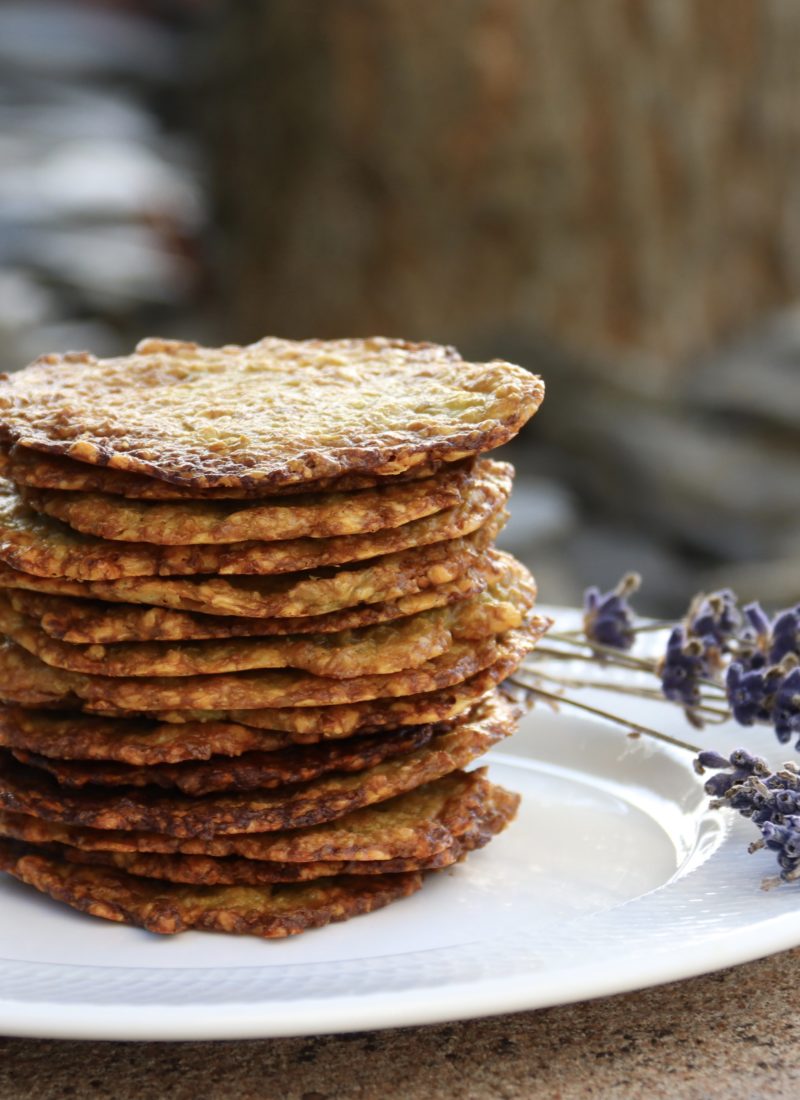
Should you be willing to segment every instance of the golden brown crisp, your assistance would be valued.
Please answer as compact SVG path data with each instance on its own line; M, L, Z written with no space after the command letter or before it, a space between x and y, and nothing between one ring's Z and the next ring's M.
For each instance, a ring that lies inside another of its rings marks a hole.
M388 800L352 812L332 822L306 828L257 834L216 836L204 839L167 836L163 834L88 828L49 821L19 813L0 810L0 836L46 845L57 843L88 852L151 853L240 858L273 863L301 863L331 861L387 861L397 859L427 859L447 849L472 828L492 799L493 788L486 778L485 767L468 772L457 771Z
M427 722L448 721L465 713L479 700L518 668L524 657L535 646L535 638L518 631L505 637L499 647L500 657L495 663L460 683L443 690L398 698L369 700L359 703L317 707L271 708L222 711L158 711L155 717L168 724L222 721L237 722L267 731L289 732L296 743L315 743L319 740L372 732ZM87 704L87 710L107 716L114 714L113 708L99 704Z
M18 704L25 707L63 707L69 709L79 705L78 697L73 694L71 687L71 674L49 668L22 648L3 638L0 642L0 698L4 702Z
M0 841L0 869L47 895L80 911L109 920L134 925L158 934L174 934L190 929L281 938L372 911L416 891L421 885L420 873L320 879L313 883L266 886L192 887L161 883L106 868L76 865L17 842Z
M388 674L367 675L341 680L291 670L266 670L181 677L101 677L57 670L42 664L48 671L44 681L55 671L67 688L66 695L71 694L87 702L103 702L124 710L150 712L165 709L249 709L281 705L298 707L327 705L434 691L459 682L499 659L497 643L493 637L481 643L457 642L440 656L416 668ZM0 687L0 692L18 695L15 685L9 689ZM24 704L24 698L7 699Z
M15 446L6 453L0 452L1 472L19 485L48 490L94 493L108 493L134 499L163 501L192 499L221 500L257 499L265 495L264 488L227 487L199 489L171 484L148 476L85 463L72 459ZM433 461L387 477L358 474L351 474L282 486L267 486L267 494L278 496L302 493L347 492L384 486L399 485L409 481L432 476L442 468L442 463ZM458 469L459 463L451 463L449 469Z
M39 576L90 581L112 581L122 578L203 574L250 574L265 575L296 572L364 560L460 537L478 530L493 516L502 512L511 490L512 470L508 464L487 460L463 492L461 504L393 529L360 535L346 535L327 538L301 538L275 542L244 541L225 545L157 546L146 543L115 543L78 533L58 521L40 515L22 501L12 482L0 478L0 561L14 569Z
M158 708L150 715L144 707L123 707L112 700L93 697L100 693L86 685L87 678L48 667L13 643L0 643L0 700L28 707L80 708L93 713L117 717L148 716L168 723L233 722L264 729L291 733L296 743L306 743L363 732L449 719L464 712L491 687L513 673L549 625L549 620L536 618L527 628L508 632L496 644L497 659L478 673L448 688L395 698L380 698L344 704L215 710L191 708L173 709ZM80 688L88 698L77 695Z
M32 620L14 611L9 601L0 595L0 631L49 665L78 672L116 677L203 675L263 668L296 668L324 677L343 678L396 672L419 665L446 652L456 641L470 638L478 640L518 626L533 602L532 579L517 562L484 593L448 607L427 611L392 624L383 624L330 635L304 635L256 640L238 639L180 644L154 643L78 646L51 638Z
M504 522L506 513L497 513L472 535L332 569L270 577L201 576L192 579L148 577L130 578L107 582L38 577L0 564L0 586L50 594L171 608L212 615L292 618L324 614L348 608L395 600L448 583L479 563Z
M321 493L244 502L196 500L158 503L132 500L105 494L22 489L22 498L37 511L65 523L79 532L109 540L175 546L195 544L226 544L252 540L274 541L356 535L394 528L458 505L469 484L480 475L486 459L472 468L469 464L443 470L429 478L349 493Z
M252 709L329 706L378 699L406 698L453 686L499 661L511 651L525 647L529 639L532 648L536 634L544 628L536 618L531 626L478 642L468 639L456 642L442 655L416 668L383 675L365 675L346 680L337 680L296 672L250 672L203 677L126 679L103 677L82 677L72 690L88 703L103 702L128 710L150 712L186 709L248 710Z
M105 603L95 600L56 596L20 589L4 588L5 595L16 612L38 621L42 630L52 637L73 644L108 644L140 641L182 641L220 638L319 633L326 634L390 622L437 607L446 606L484 591L492 579L500 575L504 555L490 552L486 557L449 583L411 594L396 601L361 605L326 614L289 619L275 618L250 619L241 617L215 616L155 607Z
M176 723L166 723L143 719L102 718L82 713L67 713L18 707L0 707L0 746L22 750L64 760L102 760L134 765L161 765L193 760L205 761L214 756L237 757L249 752L270 752L291 747L295 742L293 734L250 727L238 723L215 721Z
M387 673L436 657L448 649L453 637L446 609L437 609L402 621L402 626L382 624L334 635L316 635L251 640L247 639L180 643L130 643L78 646L53 639L38 627L34 621L13 611L8 601L0 597L0 631L49 665L73 671L117 677L134 677L150 675L177 677L257 669L299 668L320 675L338 678L378 672Z
M17 764L5 750L0 755L0 808L63 824L100 829L159 832L172 836L209 838L218 835L271 832L280 829L305 828L338 818L357 809L379 803L462 768L515 731L520 711L515 704L497 692L470 718L456 723L451 730L436 735L425 747L352 775L330 775L283 791L214 795L199 798L123 788L120 792L66 791L41 772Z
M399 859L388 861L354 861L294 863L274 863L230 858L222 860L211 857L128 853L84 852L74 849L50 849L40 854L57 856L68 863L112 868L139 877L181 884L206 886L237 885L253 886L309 882L322 878L344 875L377 875L441 869L450 866L480 845L471 843L474 835L488 843L492 836L484 833L470 833L447 849L423 859Z
M518 809L519 796L495 785L471 825L445 849L427 856L384 860L321 861L296 863L262 861L231 857L218 858L194 855L172 855L100 851L88 852L68 847L58 848L58 855L68 862L112 867L130 874L178 883L209 886L226 885L260 885L310 881L323 877L358 874L388 874L439 869L449 866L462 859L469 853L485 846L509 824Z
M142 766L96 760L62 760L20 749L13 749L12 753L19 762L48 773L63 787L77 789L90 785L109 787L157 787L196 796L212 793L275 789L291 784L310 781L332 772L353 773L366 770L383 761L424 747L442 727L424 725L405 728L379 737L363 736L313 746L297 746L281 750L248 752L234 758L217 756L205 761Z
M8 442L102 466L149 475L171 483L202 489L223 486L279 486L350 474L391 475L440 458L451 461L493 449L513 437L536 410L543 397L542 381L519 367L503 362L467 363L451 348L381 338L300 342L268 338L248 347L229 346L216 349L161 339L146 339L131 356L101 361L86 353L44 356L0 385L0 429Z

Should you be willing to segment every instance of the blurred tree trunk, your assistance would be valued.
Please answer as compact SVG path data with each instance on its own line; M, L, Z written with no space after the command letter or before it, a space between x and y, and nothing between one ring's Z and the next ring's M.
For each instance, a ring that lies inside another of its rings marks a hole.
M214 34L213 94L207 111L223 254L220 292L226 337L242 339L274 331L288 336L376 332L452 340L469 349L504 331L542 333L563 345L601 355L631 350L684 359L770 308L797 296L800 276L800 4L774 0L335 0L263 0L222 6Z

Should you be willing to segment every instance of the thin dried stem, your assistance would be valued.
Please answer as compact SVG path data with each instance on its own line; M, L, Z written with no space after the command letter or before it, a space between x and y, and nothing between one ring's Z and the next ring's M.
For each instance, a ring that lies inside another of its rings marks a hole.
M702 750L697 746L650 727L629 721L602 709L543 689L520 680L516 675L510 677L511 681L524 688L532 694L537 695L556 704L566 704L624 727L635 732L653 737L664 742L696 754Z
M538 669L529 668L523 665L523 671L529 671L536 679L541 679L567 687L606 690L652 700L664 701L664 695L660 690L621 684L612 681L590 680L582 680L577 678L556 676ZM694 710L717 716L722 720L727 720L730 716L729 711L717 709L701 702Z
M654 672L656 663L653 659L642 658L636 657L627 652L586 639L576 639L564 634L548 631L547 637L549 641L562 642L569 645L578 645L609 658L611 663L625 664L649 672Z

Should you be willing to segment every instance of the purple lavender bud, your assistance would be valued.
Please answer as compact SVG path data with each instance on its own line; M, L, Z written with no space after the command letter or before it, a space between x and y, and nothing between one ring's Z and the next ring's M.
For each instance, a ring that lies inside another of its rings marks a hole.
M775 813L773 803L769 793L764 791L761 787L754 784L748 778L738 784L733 784L726 796L727 801L731 808L758 824L773 818Z
M695 769L701 775L706 767L716 769L717 773L706 781L704 788L709 795L718 799L726 797L736 800L735 808L749 816L755 810L760 810L769 799L768 793L763 783L747 782L755 777L769 776L769 769L764 759L752 755L744 749L737 749L727 758L716 752L707 750L699 753L694 763ZM729 795L735 786L736 791Z
M743 608L744 614L753 632L757 637L766 638L769 636L771 627L769 618L763 610L758 602L752 602Z
M743 748L740 748L733 751L729 757L731 766L742 773L763 775L768 774L769 770L764 759L753 755Z
M697 597L689 611L687 618L687 635L702 639L705 650L714 646L721 650L726 650L728 642L738 634L742 624L741 616L737 606L737 598L731 589L724 589L706 596Z
M725 769L729 767L730 763L728 759L720 754L712 750L704 750L699 753L694 762L694 768L697 773L702 775L706 768L713 769Z
M800 806L800 799L797 791L786 789L788 790L777 790L774 795L774 805L777 812L783 815L795 814Z
M765 822L760 826L764 844L768 849L777 853L777 861L781 871L781 878L788 880L795 878L797 869L800 864L800 818L793 816L787 818L782 822Z
M777 772L766 777L765 784L768 788L776 792L788 792L797 798L800 798L800 785L798 782L798 776L785 765Z
M779 664L787 655L791 654L800 657L800 604L794 608L785 610L777 614L772 624L771 631L771 645L769 653L769 658L772 663Z
M786 743L795 735L800 736L800 667L795 667L783 678L774 694L774 701L771 717L777 738L782 743ZM800 740L796 746L800 749Z
M680 703L689 709L700 703L700 687L699 680L705 673L702 648L698 646L696 640L688 642L682 625L674 628L668 640L665 654L659 665L663 693L667 699Z
M741 749L732 753L728 761L713 752L699 754L712 766L722 765L720 772L706 783L706 789L717 798L714 807L726 805L757 825L761 834L761 840L750 845L749 850L753 852L765 847L774 852L784 881L793 882L800 878L800 791L800 768L790 762L772 774L764 760ZM800 669L793 669L790 674L800 673ZM800 674L797 682L800 687Z
M704 790L711 798L723 798L734 784L735 779L730 773L722 772L708 778L704 784Z
M788 829L784 825L776 824L773 822L765 822L761 827L761 832L766 846L771 850L778 850L783 846Z
M584 593L583 620L584 633L588 639L601 645L626 651L632 647L635 636L633 628L634 613L627 601L627 597L637 590L640 584L640 578L635 574L626 574L613 590L603 593L595 586L586 589Z
M599 607L601 600L601 594L600 589L596 586L590 586L585 589L583 599L584 612L587 613L595 612Z
M732 662L728 669L726 680L726 694L735 722L745 726L750 726L756 723L769 721L768 697L769 689L764 672L760 670L747 670L741 662Z

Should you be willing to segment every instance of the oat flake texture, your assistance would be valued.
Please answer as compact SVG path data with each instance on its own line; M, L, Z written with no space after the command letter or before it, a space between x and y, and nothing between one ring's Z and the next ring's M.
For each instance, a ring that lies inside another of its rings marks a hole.
M149 338L130 356L101 360L83 352L47 355L11 377L0 376L0 871L84 914L169 935L188 930L278 938L364 914L416 892L425 877L447 869L455 921L459 917L461 862L485 859L475 854L511 823L520 800L472 765L515 732L525 704L509 680L551 624L535 612L536 582L522 564L493 546L507 519L514 467L485 453L509 441L540 405L543 383L528 371L504 362L466 363L453 348L381 338L297 342L268 337L250 347L209 347Z
M542 381L522 368L502 361L470 364L449 347L381 338L297 342L270 337L255 344L212 349L193 344L154 338L143 341L132 355L102 361L87 353L47 354L0 384L0 419L7 442L196 488L255 486L275 487L353 473L392 475L432 460L453 461L503 445L535 413L543 397Z

